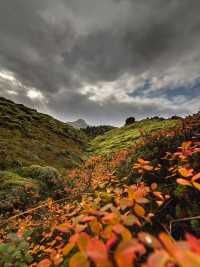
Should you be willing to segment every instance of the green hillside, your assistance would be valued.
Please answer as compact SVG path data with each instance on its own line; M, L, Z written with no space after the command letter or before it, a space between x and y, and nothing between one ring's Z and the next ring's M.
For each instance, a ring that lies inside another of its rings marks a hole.
M83 132L75 129L69 125L55 119L48 115L42 114L33 109L28 108L21 104L16 104L13 102L4 98L0 98L0 169L10 169L36 164L43 166L49 165L58 168L59 170L73 167L82 161L84 157L84 152L87 146L87 138Z
M90 152L93 154L98 154L103 155L110 154L110 153L118 151L118 150L127 148L133 145L141 136L141 129L145 131L147 134L153 132L151 131L155 131L168 128L173 127L177 124L177 120L173 120L169 119L168 120L156 119L146 119L141 121L133 123L133 124L119 128L114 129L102 135L98 136L94 139L91 142Z

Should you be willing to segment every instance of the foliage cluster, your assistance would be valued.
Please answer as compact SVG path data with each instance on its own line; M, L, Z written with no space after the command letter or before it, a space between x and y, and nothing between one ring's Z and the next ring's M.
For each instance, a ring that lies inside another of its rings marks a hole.
M82 167L74 169L67 173L66 177L71 188L70 193L70 202L62 201L56 202L50 199L44 204L32 209L25 214L20 214L12 218L2 221L3 226L1 232L2 246L12 246L12 242L7 234L11 231L16 232L17 237L27 242L29 246L27 253L32 259L31 264L24 259L24 254L20 252L20 260L25 266L40 267L68 266L73 267L154 267L195 267L200 266L200 250L199 229L200 209L198 204L200 200L200 131L200 114L186 119L179 127L172 129L166 129L146 136L145 130L140 130L141 139L132 147L108 156L94 156L87 160ZM10 266L19 266L19 260L11 254ZM0 257L4 257L5 251L0 248ZM5 259L2 266L9 266Z

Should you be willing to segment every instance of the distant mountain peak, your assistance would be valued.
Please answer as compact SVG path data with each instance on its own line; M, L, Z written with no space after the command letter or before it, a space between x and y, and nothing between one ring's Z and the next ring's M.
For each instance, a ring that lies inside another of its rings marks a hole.
M80 118L81 119L77 119L77 120L72 122L68 122L68 124L69 124L75 128L82 129L84 129L88 127L89 126L86 122L85 120Z

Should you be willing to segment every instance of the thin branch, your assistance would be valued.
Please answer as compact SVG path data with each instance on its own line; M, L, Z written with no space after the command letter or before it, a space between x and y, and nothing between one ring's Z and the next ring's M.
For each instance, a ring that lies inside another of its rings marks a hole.
M171 220L170 223L169 227L170 231L171 234L172 232L172 226L174 223L186 221L197 219L200 219L200 215L197 216L189 217L179 219Z
M48 201L45 202L41 205L38 206L34 208L32 208L23 212L13 216L5 220L1 223L0 222L0 226L4 225L10 221L11 221L26 214L32 213L33 212L37 210L47 206L48 205ZM66 200L70 200L70 198L68 197L64 197L66 198L63 198L57 201L54 201L54 203L58 203Z

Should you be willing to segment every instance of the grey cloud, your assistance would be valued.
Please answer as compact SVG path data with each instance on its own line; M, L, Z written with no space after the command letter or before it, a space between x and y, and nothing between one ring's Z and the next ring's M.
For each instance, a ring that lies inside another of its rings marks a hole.
M63 117L86 117L92 121L96 118L104 120L105 115L110 113L110 121L118 122L128 114L134 112L140 116L153 112L152 103L147 104L119 103L115 99L115 94L113 90L113 100L111 96L103 105L88 99L89 95L80 95L80 89L85 83L95 85L102 81L115 81L125 74L138 77L147 72L149 76L161 77L166 75L169 70L173 70L187 79L200 75L200 18L199 14L200 4L199 0L100 0L14 0L0 0L0 70L10 70L24 86L19 92L18 96L7 94L9 84L6 86L4 81L0 81L0 94L32 105L30 101L26 96L26 87L38 88L44 95L48 102L47 107L50 113ZM169 107L163 108L154 102L154 112L170 114L176 112L176 108ZM177 112L182 113L189 111L181 107Z

